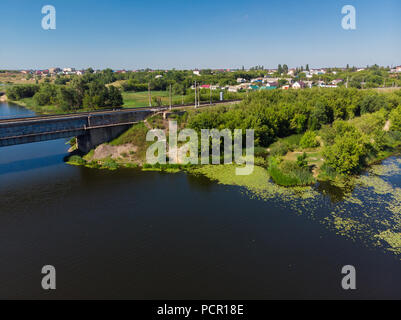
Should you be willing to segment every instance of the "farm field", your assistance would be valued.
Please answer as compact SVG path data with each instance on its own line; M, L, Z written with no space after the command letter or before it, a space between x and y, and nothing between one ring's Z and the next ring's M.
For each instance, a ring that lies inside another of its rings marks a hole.
M145 107L149 106L149 98L147 90L146 92L122 92L124 103L123 107L128 108ZM154 99L160 99L162 105L169 105L169 92L165 91L152 91L151 96L152 94L152 105L156 105ZM173 104L180 104L182 101L182 97L178 95L173 95L172 100Z

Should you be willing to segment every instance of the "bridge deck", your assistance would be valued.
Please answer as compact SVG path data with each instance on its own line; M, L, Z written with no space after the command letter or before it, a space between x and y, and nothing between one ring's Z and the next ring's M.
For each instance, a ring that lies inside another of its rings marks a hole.
M35 142L65 138L84 135L92 131L109 128L111 132L118 132L120 129L112 129L116 127L126 127L144 120L149 116L158 112L164 111L169 109L169 107L156 107L152 108L147 107L143 108L136 108L112 110L102 110L98 111L55 115L47 115L19 118L4 119L0 120L0 147ZM212 105L225 104L235 102L240 100L233 100L215 103ZM177 106L172 106L172 109L178 109L193 106L191 105L181 105ZM200 105L203 107L211 105L208 103Z

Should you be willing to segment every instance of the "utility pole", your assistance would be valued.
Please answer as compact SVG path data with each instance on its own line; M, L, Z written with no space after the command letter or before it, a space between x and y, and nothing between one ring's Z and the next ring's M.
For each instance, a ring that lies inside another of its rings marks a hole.
M195 108L197 108L197 84L195 80Z
M210 105L212 105L212 89L210 84Z
M170 98L170 111L172 108L172 86L170 83L170 88L169 92Z
M151 92L150 85L150 81L148 84L148 90L149 102L149 106L152 107Z
M201 98L200 91L201 89L199 85L198 87L198 107L200 107L201 103Z

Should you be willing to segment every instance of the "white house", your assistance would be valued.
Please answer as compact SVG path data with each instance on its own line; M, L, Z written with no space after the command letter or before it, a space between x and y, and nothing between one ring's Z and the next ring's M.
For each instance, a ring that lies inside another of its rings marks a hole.
M229 92L238 92L239 88L236 86L229 86L228 89Z
M201 76L200 71L198 70L194 70L193 73L194 75Z
M339 85L338 84L344 81L341 79L336 79L332 81L331 84L335 85Z
M305 83L301 81L298 81L296 82L292 85L293 90L294 89L301 89L306 87Z

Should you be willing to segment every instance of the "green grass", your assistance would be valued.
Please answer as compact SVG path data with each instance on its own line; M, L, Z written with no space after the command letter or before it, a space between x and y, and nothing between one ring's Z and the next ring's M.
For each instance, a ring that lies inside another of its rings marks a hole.
M38 113L45 114L59 114L64 112L60 109L60 108L55 105L39 106L36 104L33 98L26 98L19 101L11 101L11 102L24 107L28 109L32 110Z
M122 92L124 103L123 107L128 108L145 107L149 106L149 98L147 90L146 92ZM161 99L163 105L169 105L170 101L169 96L169 92L165 91L152 91L151 96L152 94L152 100L156 97ZM173 95L172 100L173 104L182 104L182 99L180 95ZM154 101L152 101L152 105L154 105Z
M86 160L85 160L81 157L77 155L74 155L69 158L67 163L71 165L78 165L76 166L84 165L86 164Z
M280 163L277 158L269 158L269 173L274 182L279 185L287 187L300 186L307 186L313 184L315 181L311 172L308 167L299 167L296 162L290 161L284 161Z
M280 141L287 144L290 148L297 148L300 144L300 142L303 136L303 134L294 134L296 135L292 135L285 138L281 138Z

